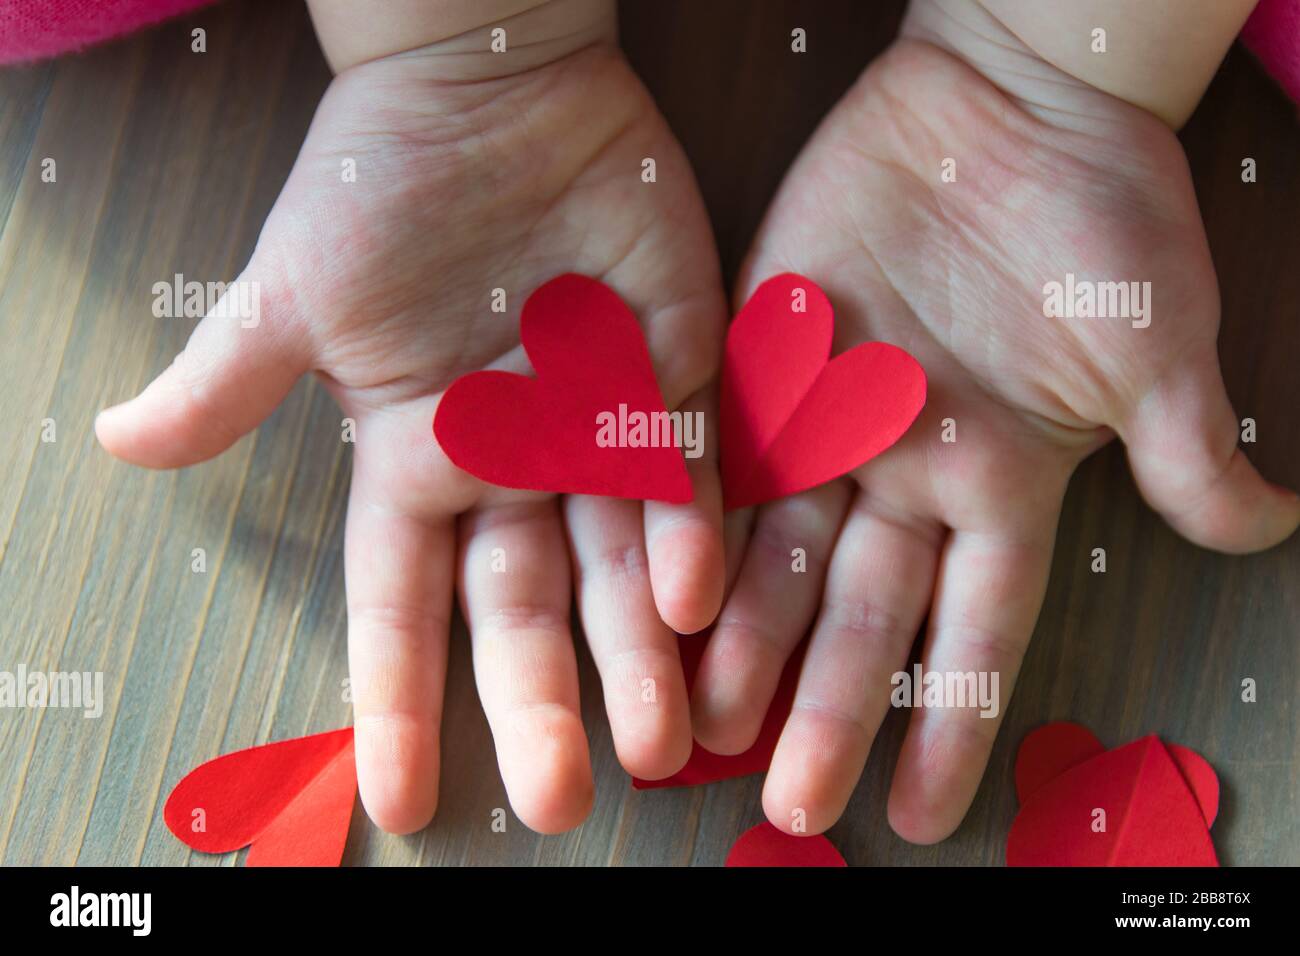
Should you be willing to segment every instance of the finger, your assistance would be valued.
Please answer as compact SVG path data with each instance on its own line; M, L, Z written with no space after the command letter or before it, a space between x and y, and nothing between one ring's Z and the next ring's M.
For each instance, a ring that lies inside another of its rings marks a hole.
M826 565L849 503L850 485L839 480L760 508L739 576L702 657L692 691L692 717L696 739L709 750L723 754L739 754L754 744L786 663L812 623L822 591Z
M722 534L722 501L720 479L717 469L715 436L703 428L710 396L702 392L682 406L683 436L693 440L683 443L694 494L692 501L682 505L647 500L644 507L645 531L650 578L655 603L662 620L675 631L686 635L704 629L715 619L722 601L725 569Z
M1200 546L1231 553L1243 553L1269 548L1288 537L1300 523L1300 496L1264 480L1237 445L1241 427L1227 396L1216 355L1212 349L1186 365L1178 375L1168 378L1143 399L1130 421L1117 428L1127 447L1131 466L1143 496L1178 532Z
M471 631L476 682L494 738L500 770L514 811L527 826L542 833L556 833L576 827L588 815L594 795L586 734L581 721L577 665L570 628L570 569L557 501L500 505L471 512L461 519L461 601Z
M724 561L725 566L724 581L724 602L733 590L741 568L758 509L753 507L747 507L724 512L723 523Z
M904 665L931 598L943 529L939 525L888 511L864 493L859 493L832 553L823 603L803 664L792 710L779 740L764 787L763 806L770 821L787 832L821 833L840 817L861 774L872 743L889 705L892 675Z
M917 686L912 687L914 709L894 777L889 802L890 825L903 838L916 843L932 843L947 837L962 821L976 793L1045 594L1055 531L1055 516L1043 520L1036 534L1017 539L994 533L954 531L941 558L935 598L921 660L923 672L942 675L945 682L961 682L966 699L945 700L942 708L916 707Z
M675 635L659 617L650 589L640 502L584 496L565 497L565 512L576 574L576 589L582 623L603 685L605 704L617 755L627 772L644 779L660 779L680 770L690 755L692 741L685 684Z
M283 399L310 364L311 355L276 286L250 265L196 327L183 351L142 393L130 400L102 411L94 423L98 439L110 454L147 468L171 468L193 464L215 456L262 422Z
M374 823L391 833L408 833L426 826L436 810L438 794L439 744L454 566L454 527L451 519L416 518L388 508L366 474L362 458L355 460L345 536L345 573L347 593L349 665L354 709L358 784L363 804Z

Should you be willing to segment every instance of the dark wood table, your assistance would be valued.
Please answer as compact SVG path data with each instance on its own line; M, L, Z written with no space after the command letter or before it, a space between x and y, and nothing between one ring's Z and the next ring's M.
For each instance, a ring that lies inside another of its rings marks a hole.
M0 858L4 863L235 864L239 858L193 855L162 826L161 802L183 772L223 751L348 723L341 529L350 466L335 407L319 385L305 380L262 428L212 463L177 473L151 473L113 462L95 446L91 425L97 409L135 393L181 349L193 322L152 318L150 283L173 273L233 277L248 255L329 78L301 3L237 0L81 56L0 73L0 382L8 431L0 457L0 668L103 670L108 701L98 721L67 711L0 710ZM1069 488L1046 607L976 805L954 837L930 848L907 845L888 829L883 809L906 715L888 717L852 804L830 836L852 864L999 864L1016 805L1011 770L1019 739L1044 720L1074 718L1112 745L1152 732L1202 751L1219 771L1225 792L1213 836L1225 864L1300 862L1296 772L1300 537L1262 555L1233 559L1182 542L1140 502L1118 446L1086 461ZM901 2L730 0L623 3L623 43L695 163L730 278L777 182L816 123L896 30ZM1234 49L1184 135L1223 290L1221 351L1235 408L1259 423L1249 455L1271 478L1300 488L1300 323L1300 127L1294 109L1243 50ZM597 777L596 809L578 831L541 838L512 819L504 834L492 831L492 811L507 804L471 677L464 628L457 624L448 689L441 813L425 832L401 839L380 834L356 811L345 863L719 864L736 835L761 819L759 777L692 789L635 793L614 758L592 665L583 652L584 699ZM787 42L795 25L808 30L810 53L791 58ZM58 157L58 188L40 182L42 158ZM1239 168L1245 156L1258 160L1259 182L1243 185ZM208 53L190 53L190 28L208 29ZM1108 551L1105 575L1088 570L1094 546ZM1243 679L1257 681L1258 702L1241 701ZM207 572L191 572L191 552L205 548ZM45 418L56 421L57 442L39 441Z

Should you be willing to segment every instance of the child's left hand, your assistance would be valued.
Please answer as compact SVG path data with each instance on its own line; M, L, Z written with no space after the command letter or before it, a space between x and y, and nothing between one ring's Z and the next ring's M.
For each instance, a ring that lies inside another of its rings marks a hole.
M808 144L771 206L740 282L741 302L761 280L782 272L804 273L825 288L836 314L835 353L870 339L890 342L912 352L928 374L927 406L899 444L843 480L758 508L743 564L703 658L693 693L696 736L711 751L734 754L752 745L789 654L813 627L796 695L765 784L764 809L778 828L821 833L841 815L854 789L918 629L929 618L921 660L926 671L999 673L996 720L973 708L916 710L894 776L888 816L897 833L916 842L935 842L955 830L975 795L1045 591L1059 512L1069 475L1081 460L1118 434L1123 439L1142 495L1183 535L1207 547L1236 553L1272 546L1296 529L1300 500L1262 480L1237 446L1238 426L1220 377L1215 342L1219 305L1215 277L1181 147L1168 127L1143 110L1056 76L1030 106L1010 98L969 65L932 44L903 39L873 63ZM1154 290L1150 328L1135 328L1131 318L1046 318L1041 289L1071 272L1118 281L1145 280ZM791 551L805 550L808 573L791 573ZM945 157L956 157L957 182L941 180ZM1052 76L1049 66L1029 71L1020 57L1016 74Z

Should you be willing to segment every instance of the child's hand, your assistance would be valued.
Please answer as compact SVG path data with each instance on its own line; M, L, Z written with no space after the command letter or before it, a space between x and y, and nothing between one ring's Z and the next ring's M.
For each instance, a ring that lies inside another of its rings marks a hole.
M557 497L492 488L453 467L434 442L431 425L440 394L457 376L489 365L527 372L518 336L520 307L531 291L557 274L575 270L609 283L642 319L668 408L678 407L713 376L726 308L712 238L688 163L650 99L613 45L612 10L586 2L602 19L542 45L511 29L526 61L432 48L374 60L344 69L328 91L242 279L261 283L261 324L250 330L235 319L205 318L178 359L139 397L102 414L96 432L109 452L144 466L177 467L212 458L267 417L304 371L315 370L357 429L346 537L346 577L359 784L365 807L380 827L401 833L423 827L437 806L440 720L453 586L472 630L475 674L512 805L525 824L544 832L572 828L590 809L592 781L570 632L571 565ZM616 748L626 769L644 777L666 776L684 764L691 746L689 713L674 635L659 615L681 630L696 630L711 621L721 598L720 498L712 464L695 469L696 503L680 507L576 498L568 506L583 621L601 677ZM498 78L463 78L518 62L528 67ZM490 310L496 287L507 292L507 313ZM645 157L656 162L656 183L641 181ZM642 701L645 678L656 680L655 705ZM575 48L549 63L534 62L564 44ZM492 571L496 548L504 549L505 574Z
M816 620L795 703L766 780L763 805L771 821L790 832L801 809L811 834L834 824L853 791L915 635L929 615L922 660L926 671L999 673L1002 715L1041 604L1066 480L1081 460L1116 435L1124 441L1140 492L1180 533L1200 545L1234 553L1267 548L1291 534L1300 516L1296 495L1265 483L1238 448L1239 423L1224 391L1215 346L1220 307L1215 276L1182 151L1173 133L1151 114L1080 84L1014 47L1009 34L983 48L1012 57L1003 75L1022 82L1026 98L1011 98L961 59L929 43L904 38L875 63L825 122L790 173L759 232L737 293L742 302L761 280L787 270L805 274L825 288L836 312L835 354L867 339L888 341L911 351L928 373L929 399L920 419L897 446L842 481L758 509L739 574L704 659L692 702L698 739L714 751L739 752L753 742L787 656ZM970 709L922 709L914 714L896 770L888 810L893 829L912 842L936 842L957 828L976 791L1000 722ZM1045 318L1044 285L1076 279L1152 283L1149 318ZM791 574L791 549L807 549L808 573ZM941 180L947 158L955 160L956 182ZM942 441L949 418L955 442Z

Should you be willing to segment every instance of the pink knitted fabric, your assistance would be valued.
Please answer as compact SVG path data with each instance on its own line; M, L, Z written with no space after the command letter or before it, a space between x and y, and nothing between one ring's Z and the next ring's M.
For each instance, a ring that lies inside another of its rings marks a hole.
M73 50L120 35L204 5L212 0L0 0L0 63L37 59ZM1300 101L1300 0L1260 0L1241 37L1293 99Z
M1294 101L1300 102L1300 0L1261 0L1242 32L1242 39Z
M0 63L33 60L77 49L118 36L205 5L211 0L0 0Z

